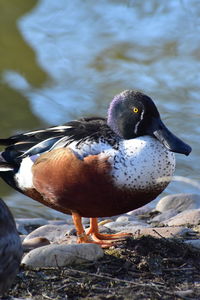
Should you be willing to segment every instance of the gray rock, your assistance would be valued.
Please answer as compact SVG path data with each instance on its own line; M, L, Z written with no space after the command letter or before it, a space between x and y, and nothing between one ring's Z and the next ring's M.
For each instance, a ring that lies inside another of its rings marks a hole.
M200 221L200 209L190 209L192 210L187 210L182 212L171 218L163 222L163 224L170 226L174 226L191 225L198 225Z
M173 209L172 209L165 211L162 213L156 216L150 220L150 223L162 223L162 222L171 218L178 214L178 211Z
M193 236L194 235L194 231L191 229L180 226L176 227L164 227L146 228L142 228L138 230L134 233L135 232L132 232L135 237L147 236L149 235L158 238L164 238L183 237L191 235Z
M190 209L196 209L200 208L200 195L198 194L186 194L180 193L182 194L177 194L169 195L164 197L157 203L156 208L157 211L164 212L173 209L178 211L179 212Z
M115 221L116 222L122 222L120 223L124 222L125 223L131 221L129 222L138 223L142 223L135 215L131 215L126 214L122 215L118 217L117 218Z
M88 261L93 261L101 258L104 254L103 250L96 244L91 244L82 244L60 245L49 245L34 249L24 256L22 263L27 266L35 268L36 267L60 267L75 264L79 264Z
M189 240L185 241L185 243L190 245L196 248L200 249L200 239L196 240Z
M152 206L151 206L148 204L144 206L137 209L131 211L126 214L130 215L137 216L146 214L147 213L152 211L153 210Z
M116 233L123 232L132 233L134 231L141 228L149 226L145 223L138 221L129 221L123 222L117 221L119 222L114 222L106 223L104 226L108 228L113 231L118 232Z
M51 242L58 242L58 241L63 239L67 233L67 230L70 230L72 227L72 225L68 225L64 224L66 225L45 225L38 228L30 233L24 240L24 242L30 239L38 237L41 238L41 237L45 238Z

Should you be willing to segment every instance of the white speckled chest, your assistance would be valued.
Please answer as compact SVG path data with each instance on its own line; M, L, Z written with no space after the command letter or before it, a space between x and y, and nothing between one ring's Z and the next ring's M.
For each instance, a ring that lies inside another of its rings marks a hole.
M164 188L169 184L170 178L173 174L175 169L175 154L169 151L158 141L156 139L149 136L145 136L133 139L120 141L119 150L107 150L101 155L109 156L109 161L113 167L111 173L115 186L127 189L142 190L148 190Z

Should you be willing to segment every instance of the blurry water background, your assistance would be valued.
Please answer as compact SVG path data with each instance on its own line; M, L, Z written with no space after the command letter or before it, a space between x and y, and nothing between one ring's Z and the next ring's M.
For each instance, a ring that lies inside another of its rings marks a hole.
M199 92L200 82L200 0L170 0L166 1L154 0L143 1L139 0L105 0L100 1L86 0L58 0L34 0L8 1L0 0L0 115L1 137L6 137L10 135L35 128L58 124L84 116L98 115L105 116L108 105L114 95L123 90L135 88L143 91L153 98L156 103L166 125L177 135L192 146L193 150L192 154L188 157L177 155L177 164L176 175L199 181L200 149L199 145L200 125L200 96ZM64 218L65 216L38 203L14 191L2 182L0 188L0 194L12 210L16 217L31 217ZM199 193L199 189L183 182L172 182L161 196L171 193L188 192Z

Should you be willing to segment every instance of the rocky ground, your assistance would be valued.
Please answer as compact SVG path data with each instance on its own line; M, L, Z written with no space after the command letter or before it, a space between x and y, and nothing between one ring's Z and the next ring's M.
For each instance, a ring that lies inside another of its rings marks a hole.
M23 241L24 253L21 269L8 295L11 299L144 299L200 299L200 196L193 194L180 194L168 196L160 200L154 210L148 206L142 208L114 218L101 220L100 227L102 232L114 232L124 231L133 233L133 237L121 242L117 246L102 250L99 246L92 244L75 244L76 238L72 222L68 218L67 224L63 221L50 221L42 219L16 219L17 227ZM84 219L85 226L87 227L88 219Z

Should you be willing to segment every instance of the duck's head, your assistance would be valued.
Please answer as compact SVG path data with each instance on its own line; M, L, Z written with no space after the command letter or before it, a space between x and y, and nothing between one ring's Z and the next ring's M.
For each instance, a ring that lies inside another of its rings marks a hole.
M162 121L159 113L156 106L150 97L138 91L132 90L126 90L114 97L110 105L108 112L108 124L114 132L124 139L130 139L135 138L140 136L149 135L154 137L160 141L167 149L173 152L180 153L187 155L192 151L191 147L182 141L177 137L169 131Z

